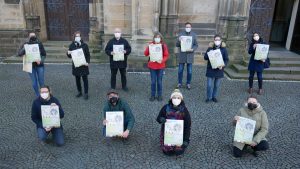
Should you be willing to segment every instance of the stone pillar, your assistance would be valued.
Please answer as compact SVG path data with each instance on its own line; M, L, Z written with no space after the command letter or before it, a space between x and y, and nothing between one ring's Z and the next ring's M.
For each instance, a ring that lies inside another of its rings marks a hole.
M251 1L239 0L220 0L219 9L219 13L217 27L217 33L219 33L223 38L226 42L230 60L230 63L238 62L242 61L244 57L246 54L245 49L247 48L247 44L246 35L248 24L248 20L250 5Z

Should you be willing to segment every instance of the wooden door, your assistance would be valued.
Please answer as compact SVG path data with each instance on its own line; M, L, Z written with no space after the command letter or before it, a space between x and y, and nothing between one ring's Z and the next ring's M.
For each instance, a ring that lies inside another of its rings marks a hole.
M247 37L249 41L250 39L251 41L253 32L259 32L264 40L265 42L269 42L272 24L276 0L251 0L251 4L249 14L249 20L248 24Z
M48 37L49 40L72 40L74 31L80 31L84 40L88 40L89 26L89 0L45 0L46 21Z

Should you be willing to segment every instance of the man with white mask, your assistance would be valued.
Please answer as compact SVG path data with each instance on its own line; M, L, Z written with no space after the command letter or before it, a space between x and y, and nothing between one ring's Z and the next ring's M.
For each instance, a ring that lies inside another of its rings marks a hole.
M63 146L64 144L64 138L62 125L61 124L59 128L51 127L43 127L42 117L41 106L44 105L58 106L59 108L59 115L61 120L64 116L64 112L59 102L56 98L52 96L49 86L42 86L40 89L40 96L36 99L34 101L32 105L31 116L32 121L36 124L37 131L38 137L42 144L44 144L48 137L49 133L52 133L55 142L57 146Z
M131 47L127 40L126 39L122 37L122 33L120 28L116 28L114 31L114 38L111 39L107 44L105 50L106 54L108 55L110 59L111 77L111 89L116 89L116 76L119 69L121 76L122 88L124 91L128 91L127 84L126 76L127 60L128 56L131 52ZM123 58L117 57L119 58L115 57L118 55L120 56L121 55L114 52L114 48L122 49L124 54L124 56Z
M180 88L182 87L183 75L184 67L186 63L187 66L187 78L186 85L187 89L190 89L191 87L192 73L192 65L194 62L194 56L195 52L198 47L197 38L197 34L192 31L192 27L191 23L187 22L186 24L185 22L185 30L180 33L179 33L176 44L176 47L179 47L178 64L179 62L178 71L178 83L177 87ZM191 46L191 48L186 50L187 51L182 51L181 46L182 42L186 36L191 37L192 37Z

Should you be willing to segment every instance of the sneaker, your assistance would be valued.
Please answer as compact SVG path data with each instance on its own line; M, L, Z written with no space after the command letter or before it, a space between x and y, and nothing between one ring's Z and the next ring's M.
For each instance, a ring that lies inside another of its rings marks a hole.
M84 94L84 99L87 100L88 100L88 94Z
M177 86L178 90L180 88L182 88L182 86L183 85L179 84Z
M263 94L263 90L261 89L260 89L257 91L258 95L262 95Z
M155 98L154 96L151 96L149 100L152 102L156 99Z
M162 99L163 101L162 96L158 96L157 99L158 101L162 101Z
M219 101L215 98L212 98L212 101L216 103Z
M210 102L210 99L206 99L205 102L208 103Z
M122 88L126 93L129 89L127 87L124 87Z
M80 91L76 96L77 98L82 96L82 93Z
M186 84L188 85L186 86L189 91L191 89L191 85L190 84Z

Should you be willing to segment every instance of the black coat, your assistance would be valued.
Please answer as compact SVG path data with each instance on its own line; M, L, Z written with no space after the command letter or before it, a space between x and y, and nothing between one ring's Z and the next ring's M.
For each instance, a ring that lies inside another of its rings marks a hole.
M249 46L248 52L251 56L249 60L248 70L251 71L259 72L263 72L264 68L264 62L260 60L256 60L254 59L255 55L255 51L256 51L253 46L255 45L253 44L266 44L264 43L262 38L260 38L257 42L253 40L252 41L250 45Z
M105 50L106 54L110 57L110 67L113 68L126 68L127 66L127 60L128 56L131 52L131 47L126 39L125 39L121 37L118 41L116 38L111 39L107 44ZM111 55L111 53L113 50L113 45L124 45L124 50L126 50L125 56L124 57L124 61L113 61L113 55Z
M21 47L18 52L18 56L23 57L21 56L25 55L25 50L24 45L27 44L38 44L39 46L40 53L41 59L41 63L39 65L35 62L32 63L32 66L35 67L40 67L44 66L44 61L46 57L46 52L42 43L43 42L38 41L40 40L33 41L29 40L29 41L24 43Z
M87 44L82 41L81 40L81 44L79 47L79 44L75 42L72 42L69 47L69 51L71 51L82 48L83 52L84 52L85 58L87 63L90 63L90 54L89 49ZM87 66L83 66L85 65L75 68L73 61L72 63L72 74L75 76L82 76L89 75L89 67ZM71 58L71 55L67 54L68 57Z

